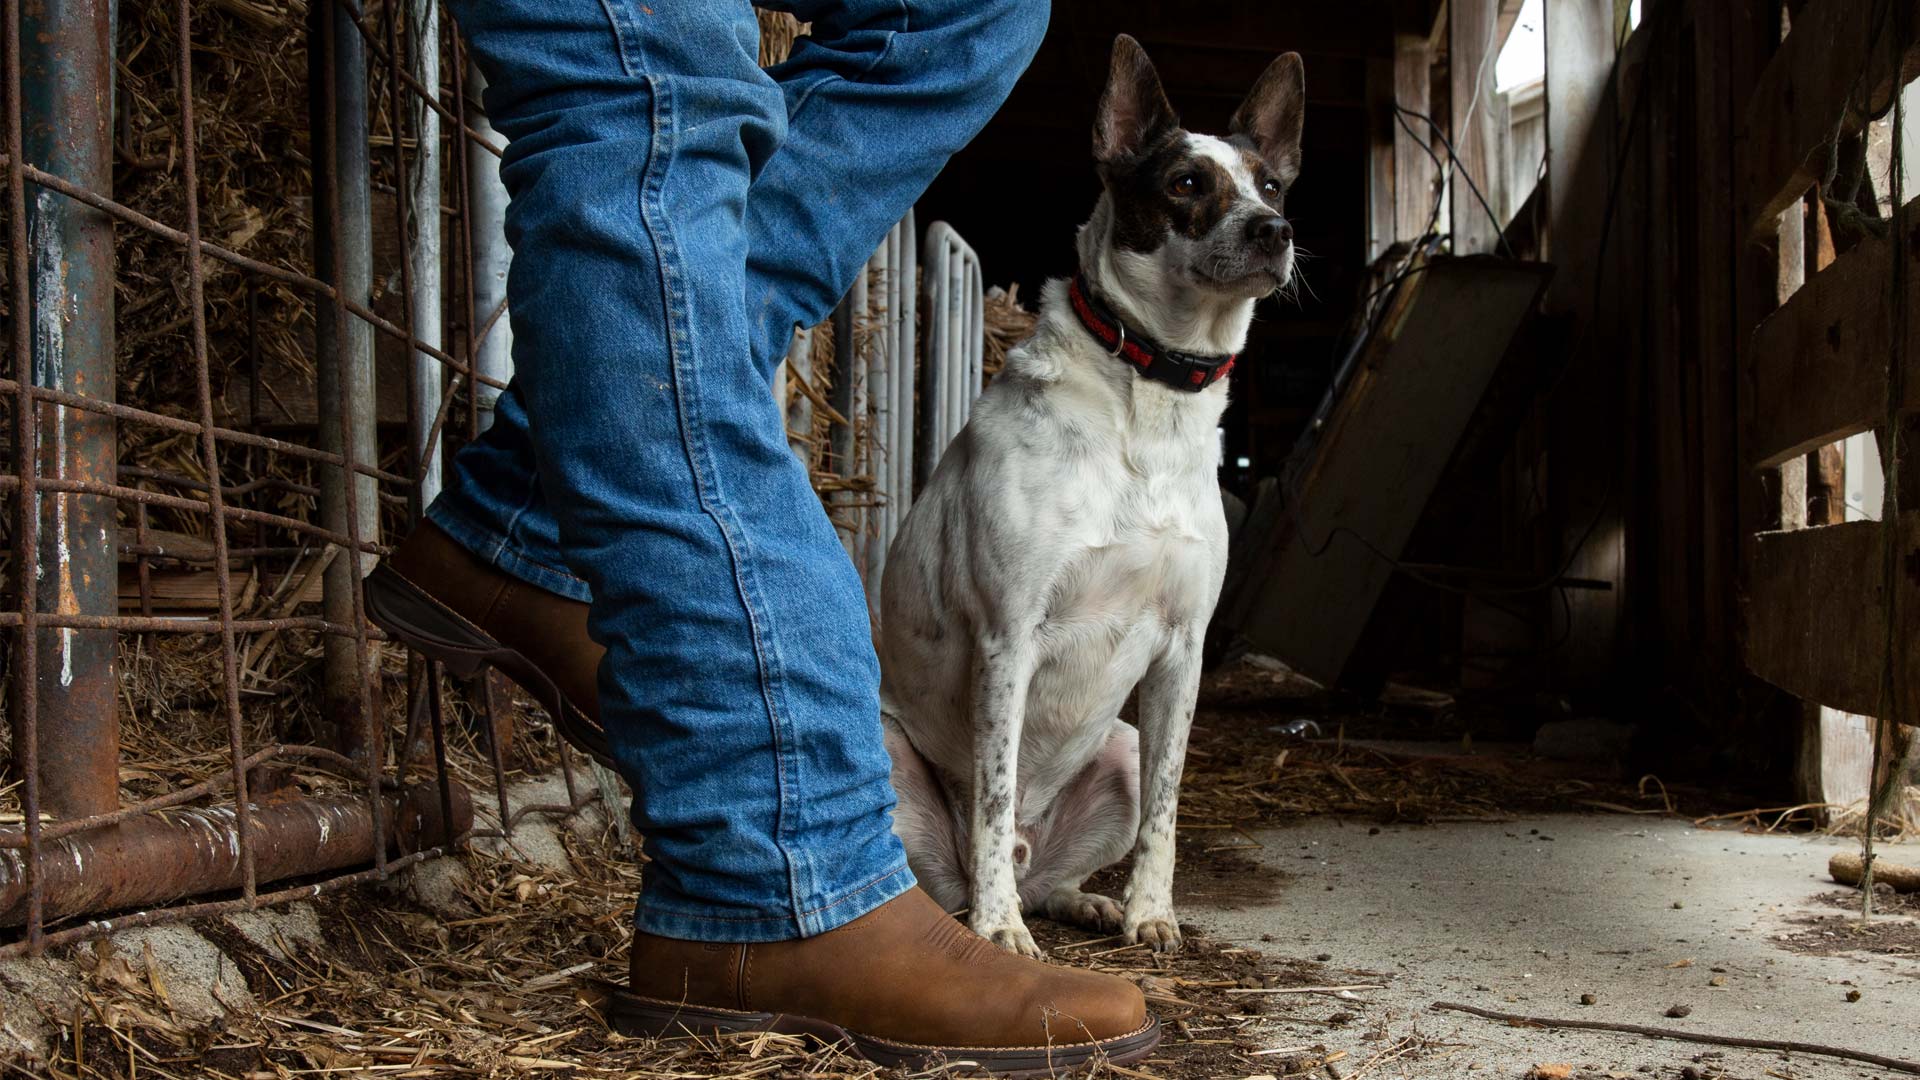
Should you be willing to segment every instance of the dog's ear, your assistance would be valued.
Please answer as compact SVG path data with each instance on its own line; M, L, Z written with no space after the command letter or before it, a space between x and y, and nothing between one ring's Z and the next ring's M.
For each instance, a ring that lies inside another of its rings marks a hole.
M1166 132L1178 127L1179 121L1167 99L1154 67L1139 43L1129 35L1121 34L1115 39L1107 82L1100 101L1093 133L1093 152L1097 162L1107 164L1136 154Z
M1303 63L1298 53L1290 52L1278 57L1266 68L1234 115L1229 128L1232 133L1250 138L1265 161L1279 176L1283 183L1291 183L1297 176L1300 168L1305 99Z

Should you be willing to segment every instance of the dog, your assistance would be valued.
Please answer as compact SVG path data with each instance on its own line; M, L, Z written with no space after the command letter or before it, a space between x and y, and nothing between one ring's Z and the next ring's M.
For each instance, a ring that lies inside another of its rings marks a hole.
M887 556L879 624L883 718L897 800L894 825L922 887L984 937L1020 954L1041 955L1023 917L1035 913L1171 951L1182 944L1172 900L1177 795L1201 674L1202 641L1223 580L1229 542L1218 483L1218 424L1228 401L1228 372L1247 335L1257 301L1292 282L1296 258L1283 198L1299 172L1305 97L1299 54L1280 55L1258 79L1222 138L1184 131L1143 48L1125 34L1116 39L1092 136L1103 192L1077 239L1080 275L1045 286L1038 325L981 396L901 526ZM1135 859L1122 901L1081 891L1087 877L1132 851ZM1117 717L1134 688L1139 690L1138 729Z

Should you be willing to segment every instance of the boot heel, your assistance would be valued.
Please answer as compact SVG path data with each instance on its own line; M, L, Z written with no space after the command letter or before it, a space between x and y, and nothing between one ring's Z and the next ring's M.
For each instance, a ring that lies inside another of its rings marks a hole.
M478 677L491 665L488 656L500 647L483 633L462 620L390 568L380 564L364 579L363 592L367 617L389 635L444 666L457 680L465 681Z

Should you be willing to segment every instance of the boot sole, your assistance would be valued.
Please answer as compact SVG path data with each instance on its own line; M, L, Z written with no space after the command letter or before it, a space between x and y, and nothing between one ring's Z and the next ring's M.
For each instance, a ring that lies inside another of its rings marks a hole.
M571 744L605 766L613 768L612 752L603 732L564 696L552 679L522 653L504 645L385 563L374 567L363 583L367 616L387 634L446 667L458 680L473 679L490 667L496 668L541 702L548 711L556 730Z
M748 1012L690 1005L639 996L605 983L607 1021L616 1031L634 1038L695 1039L727 1034L765 1032L808 1037L826 1045L844 1044L862 1058L884 1067L917 1070L941 1067L958 1074L977 1073L1018 1080L1053 1076L1098 1061L1124 1066L1146 1059L1157 1047L1161 1038L1159 1019L1149 1012L1147 1023L1137 1031L1110 1039L1032 1047L938 1047L907 1044L860 1034L825 1021L792 1014Z

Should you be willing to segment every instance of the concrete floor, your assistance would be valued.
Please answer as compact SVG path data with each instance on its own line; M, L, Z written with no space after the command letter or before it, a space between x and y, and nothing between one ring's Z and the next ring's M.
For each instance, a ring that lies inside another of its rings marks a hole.
M1509 1013L1625 1022L1711 1033L1823 1043L1920 1061L1920 954L1812 956L1783 947L1778 938L1805 929L1791 920L1837 911L1814 898L1837 889L1825 874L1828 855L1852 842L1704 830L1676 820L1599 815L1380 829L1325 820L1254 834L1262 847L1246 853L1283 879L1250 873L1269 885L1187 898L1180 916L1220 937L1294 958L1330 954L1327 969L1347 982L1388 984L1355 1002L1317 996L1286 1002L1287 1017L1266 1031L1275 1046L1320 1043L1349 1051L1344 1074L1413 1031L1450 1046L1374 1066L1368 1076L1519 1077L1537 1063L1573 1064L1575 1076L1616 1074L1679 1076L1686 1067L1738 1077L1828 1078L1893 1075L1872 1067L1807 1056L1731 1049L1701 1060L1719 1048L1612 1033L1541 1031L1430 1009L1435 1001L1453 1001ZM1344 1009L1360 1016L1346 1026L1328 1027L1325 1018ZM1912 844L1896 848L1893 858L1920 862ZM1676 1004L1692 1008L1683 1020L1664 1016ZM1386 1039L1362 1038L1383 1026Z

